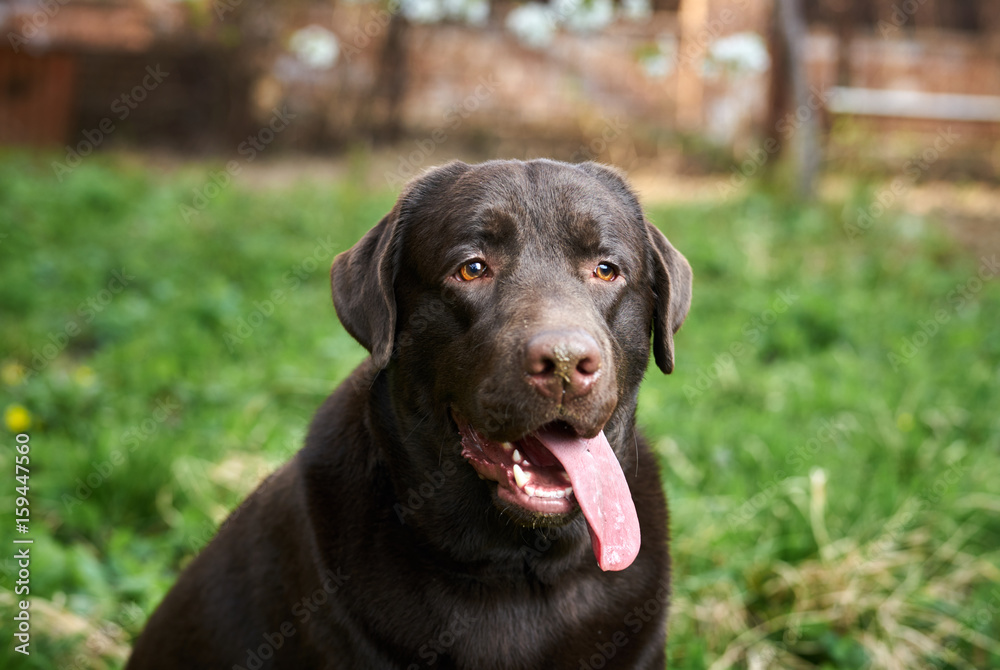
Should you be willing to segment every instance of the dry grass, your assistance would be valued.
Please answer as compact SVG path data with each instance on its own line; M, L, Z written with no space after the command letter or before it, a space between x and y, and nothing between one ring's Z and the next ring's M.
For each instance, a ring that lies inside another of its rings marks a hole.
M73 654L64 658L66 670L86 669L101 670L118 667L126 660L131 648L127 641L128 636L121 627L111 622L90 620L75 613L69 609L64 595L58 595L51 600L33 596L31 600L31 612L33 630L43 633L46 644L53 645L63 644L74 649ZM15 611L15 598L12 592L0 589L0 609ZM46 653L43 646L40 653Z
M806 669L820 667L830 653L830 636L842 636L840 663L860 667L893 670L917 670L948 667L975 670L974 659L1000 653L1000 642L972 629L967 622L1000 614L1000 595L995 596L995 608L981 607L979 612L970 612L968 600L974 589L1000 581L997 555L975 555L963 549L981 528L974 522L963 523L945 537L937 531L947 526L946 519L915 510L913 500L907 501L873 538L862 543L852 536L830 541L824 523L826 478L814 472L807 507L820 550L819 557L792 565L778 560L750 567L743 581L750 588L742 589L733 581L721 580L691 592L676 594L672 617L689 619L710 648L725 650L710 664L710 670L722 670L733 667Z

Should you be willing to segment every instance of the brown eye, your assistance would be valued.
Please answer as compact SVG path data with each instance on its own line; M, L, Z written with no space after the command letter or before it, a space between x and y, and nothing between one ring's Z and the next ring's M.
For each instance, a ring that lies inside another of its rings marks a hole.
M487 267L485 263L480 260L473 260L463 265L460 270L459 273L460 278L465 281L471 281L480 278L485 274Z
M609 263L603 262L596 266L594 272L594 276L604 281L613 281L617 278L618 274L614 266Z

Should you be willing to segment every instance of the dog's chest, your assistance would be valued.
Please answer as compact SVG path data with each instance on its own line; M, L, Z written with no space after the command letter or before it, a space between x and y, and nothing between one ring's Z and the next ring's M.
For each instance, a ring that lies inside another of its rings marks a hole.
M419 647L417 658L408 668L455 668L483 670L524 670L534 668L552 670L563 666L552 659L580 655L573 648L574 642L596 613L590 609L591 603L573 598L574 589L484 589L471 598L453 600L450 613L440 612L428 639Z

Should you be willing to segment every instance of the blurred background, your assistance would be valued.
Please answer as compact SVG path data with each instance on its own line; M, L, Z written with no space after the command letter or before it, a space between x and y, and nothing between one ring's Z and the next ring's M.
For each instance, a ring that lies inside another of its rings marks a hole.
M672 510L674 585L668 654L673 668L1000 668L1000 382L1000 3L990 0L551 0L547 3L476 0L19 0L0 2L0 408L3 412L0 509L16 508L15 435L30 435L30 521L22 532L11 515L0 526L0 541L31 538L31 655L14 652L17 568L13 550L0 552L0 668L120 668L144 622L182 569L261 478L296 453L315 407L366 354L338 324L329 299L328 265L386 213L406 180L448 159L544 158L611 163L627 171L652 220L690 260L696 276L693 310L677 339L677 370L669 377L649 371L638 417L660 457ZM583 667L604 666L599 639Z

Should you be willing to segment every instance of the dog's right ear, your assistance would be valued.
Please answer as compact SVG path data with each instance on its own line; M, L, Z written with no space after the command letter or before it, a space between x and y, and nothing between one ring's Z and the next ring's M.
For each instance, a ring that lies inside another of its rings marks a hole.
M672 373L674 365L674 347L673 336L681 326L687 315L690 307L692 294L692 271L688 262L682 254L676 250L659 229L646 221L647 234L654 259L654 284L657 303L653 324L653 349L655 362L664 374Z
M674 367L674 347L673 336L685 319L691 304L692 272L689 264L682 254L678 252L658 229L647 221L636 196L629 186L623 173L615 168L594 162L586 162L576 167L597 178L614 193L621 197L638 221L642 221L646 229L647 238L653 258L654 271L652 280L656 297L656 307L652 326L654 360L664 374L670 374Z
M393 288L396 271L394 247L400 207L399 203L352 248L337 255L331 267L331 280L333 300L338 317L348 333L368 350L377 369L385 368L391 357L396 317L396 308Z
M419 210L423 201L446 181L456 178L470 166L457 161L433 169L414 179L405 187L393 209L352 248L336 256L331 267L331 281L333 300L338 317L349 334L370 352L372 360L377 369L385 368L390 362L393 351L397 313L394 286L401 259L403 229Z

